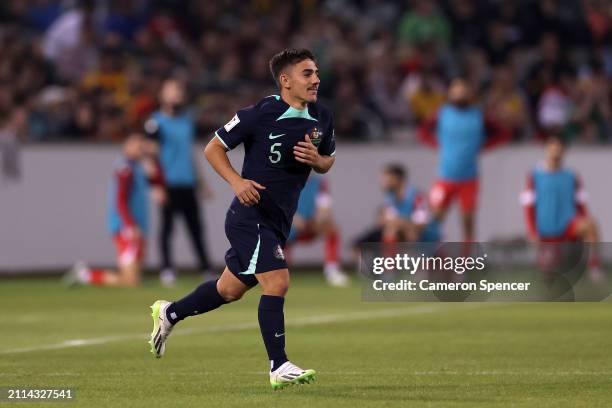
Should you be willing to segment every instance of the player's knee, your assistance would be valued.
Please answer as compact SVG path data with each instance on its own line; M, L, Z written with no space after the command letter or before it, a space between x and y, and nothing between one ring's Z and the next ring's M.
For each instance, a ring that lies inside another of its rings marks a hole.
M219 294L225 301L229 302L233 302L238 300L241 299L244 294L244 292L235 288L221 286L220 288L218 285L217 290Z
M590 230L593 230L597 228L596 223L593 218L589 217L587 217L585 221L586 223L587 228Z
M285 296L289 289L289 281L285 281L287 282L281 282L277 284L276 288L277 296Z
M590 234L594 233L597 229L597 227L596 223L593 218L587 216L582 220L582 224L579 228L579 229L582 233L583 234Z
M274 296L279 296L284 297L287 293L289 289L289 280L279 279L273 282L269 282L264 289L264 294Z

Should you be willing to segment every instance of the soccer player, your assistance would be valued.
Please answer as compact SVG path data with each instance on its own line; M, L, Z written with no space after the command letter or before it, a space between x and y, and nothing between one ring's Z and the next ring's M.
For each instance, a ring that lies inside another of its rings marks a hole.
M339 268L339 251L340 241L339 232L331 211L332 198L326 180L317 175L311 175L305 185L300 195L296 213L293 220L285 251L286 257L289 252L289 247L301 242L310 242L321 235L325 240L325 251L324 274L327 281L331 286L344 287L348 285L349 281L347 275Z
M186 106L186 91L184 83L180 79L170 78L163 82L160 94L160 110L152 114L145 124L145 130L148 136L159 145L160 161L165 175L167 199L161 209L161 225L159 237L159 244L162 260L160 279L165 286L172 286L176 279L170 244L175 217L179 215L184 216L194 252L197 257L200 269L205 275L210 274L210 264L205 242L198 197L198 193L202 193L206 196L209 192L207 186L199 173L193 150L193 141L195 134L195 125L193 115Z
M588 213L586 203L586 194L582 186L582 182L575 172L565 167L563 161L566 149L563 140L557 136L549 136L546 142L546 152L544 162L538 166L528 175L526 188L521 194L521 202L524 207L529 239L537 243L549 243L553 242L582 241L593 244L593 248L588 264L590 275L595 281L603 277L600 267L598 252L599 234L597 225L593 219Z
M226 267L219 279L203 283L190 294L175 302L158 300L151 306L154 326L150 341L152 353L158 358L164 354L167 338L175 324L188 317L211 311L227 303L238 300L259 282L263 292L259 302L258 317L262 337L271 365L269 379L273 388L309 382L314 379L315 371L301 369L289 361L285 352L284 300L289 286L289 273L283 252L301 191L312 168L319 173L326 173L334 163L335 147L333 120L330 112L317 102L317 93L320 82L316 63L311 51L288 49L273 56L269 64L272 75L280 90L280 95L268 96L252 106L240 110L226 125L219 129L205 150L206 157L213 168L233 189L235 196L226 214L225 231L231 247L225 254ZM235 172L226 153L240 144L244 145L245 155L241 174Z
M482 150L507 141L511 138L511 133L484 117L481 109L475 105L474 91L466 80L460 78L452 81L448 94L448 102L441 107L436 117L426 120L419 130L419 137L427 144L439 149L438 178L431 189L429 198L434 216L439 222L443 221L449 207L455 199L459 200L462 216L463 238L464 242L472 242L475 238L475 214L477 203L479 183L478 178L478 157Z
M385 207L383 211L383 217L382 238L384 243L391 244L399 241L420 242L436 242L440 240L440 233L437 221L430 216L426 196L414 186L408 182L408 176L404 167L398 164L389 164L383 169L380 180L381 186L385 193Z
M113 237L116 246L118 270L116 271L89 267L80 261L64 276L64 281L68 284L89 284L105 286L119 286L134 287L140 283L141 265L145 255L146 237L148 230L148 222L149 190L151 186L156 201L161 202L165 201L165 193L163 187L163 174L159 165L153 154L154 147L139 133L131 133L122 146L122 155L116 164L109 188L108 215L108 229Z

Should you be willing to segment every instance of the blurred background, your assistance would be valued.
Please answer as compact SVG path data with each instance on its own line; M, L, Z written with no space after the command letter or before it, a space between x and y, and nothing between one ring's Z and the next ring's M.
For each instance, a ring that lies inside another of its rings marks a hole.
M316 54L321 76L320 100L334 112L339 159L328 179L334 201L333 210L342 238L342 261L351 261L350 243L375 221L384 197L379 186L379 172L387 162L399 162L409 168L410 180L426 191L435 180L436 152L423 145L417 136L420 123L435 114L445 101L449 81L460 74L469 81L485 114L511 131L510 141L482 158L480 206L476 238L481 241L522 239L526 233L518 198L528 173L543 156L542 139L556 133L572 142L567 163L580 174L591 197L589 205L605 241L612 237L612 199L607 178L610 168L612 129L612 3L605 0L480 1L476 0L181 1L127 0L88 1L8 0L0 3L0 271L59 270L81 259L105 265L114 264L114 247L105 232L106 190L119 145L131 129L140 129L158 106L158 96L163 79L172 76L185 80L197 125L198 149L239 109L277 91L268 70L268 58L285 47L308 48ZM233 193L201 158L199 163L213 196L202 204L208 249L214 264L221 264L227 245L222 220ZM295 250L295 263L322 258L320 243ZM194 262L182 233L174 243L178 264L190 265ZM444 240L459 240L460 234L455 212L444 223ZM149 265L158 264L156 244L149 245ZM230 154L235 165L240 169L241 153ZM151 215L155 237L158 217L155 209Z

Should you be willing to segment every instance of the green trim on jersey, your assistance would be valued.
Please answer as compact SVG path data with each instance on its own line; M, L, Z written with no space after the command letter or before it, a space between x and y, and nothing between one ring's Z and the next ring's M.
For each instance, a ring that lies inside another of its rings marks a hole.
M319 121L318 120L314 118L309 114L307 106L304 110L299 110L291 106L289 106L289 108L275 121L279 121L285 119L294 118L298 118L315 121Z
M260 245L260 236L258 233L258 240L254 251L249 263L249 266L247 270L242 272L239 272L239 274L244 275L250 275L255 274L256 266L258 258L259 251ZM259 224L257 224L258 230L259 228Z

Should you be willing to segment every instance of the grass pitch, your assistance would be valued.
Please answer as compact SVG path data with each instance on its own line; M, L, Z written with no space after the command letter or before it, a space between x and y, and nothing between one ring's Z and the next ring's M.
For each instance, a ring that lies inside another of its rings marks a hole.
M151 324L149 305L159 298L176 299L199 283L194 277L183 279L175 290L162 289L153 280L138 290L93 288L65 289L58 281L46 279L0 281L0 387L74 388L76 397L69 407L246 407L250 406L331 407L394 406L427 407L612 407L612 331L610 303L466 304L446 303L362 303L359 283L347 289L329 289L319 275L294 275L285 308L288 356L300 366L318 370L316 383L272 392L267 375L268 363L257 325L257 287L242 300L208 314L188 319L175 328L162 360L151 356L147 342ZM0 402L0 406L38 406L42 404Z

